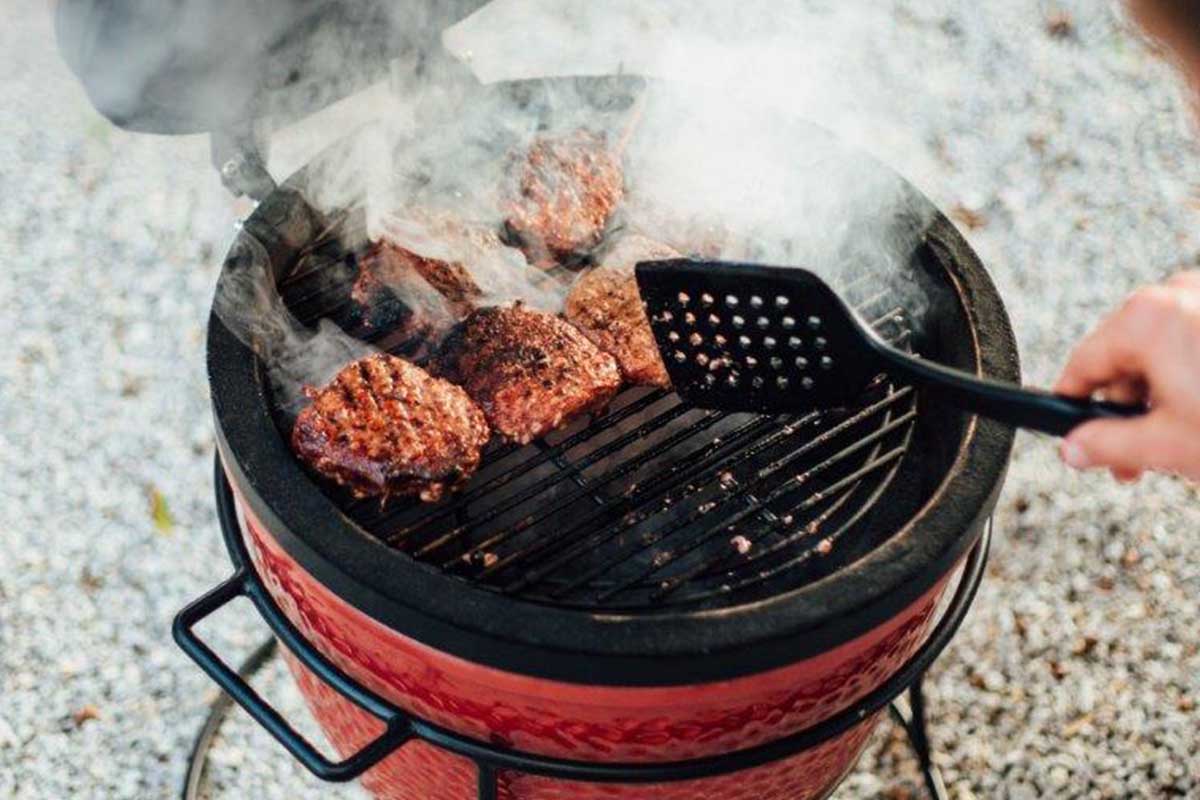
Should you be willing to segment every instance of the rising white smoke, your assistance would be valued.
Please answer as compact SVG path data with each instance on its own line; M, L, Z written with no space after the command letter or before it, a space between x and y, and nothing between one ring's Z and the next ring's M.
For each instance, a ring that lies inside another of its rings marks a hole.
M903 287L909 313L919 317L925 302L915 284L900 281L930 213L897 175L866 154L866 147L895 150L894 134L871 113L875 88L855 46L865 9L835 6L814 12L799 4L611 0L496 0L442 34L445 50L421 61L397 60L386 90L371 93L374 122L354 135L353 144L313 165L306 189L309 201L320 210L364 207L370 239L386 237L429 257L464 257L490 303L519 298L556 311L567 286L550 284L514 250L464 252L460 243L440 238L428 219L448 217L477 230L499 230L505 215L502 191L512 157L541 135L590 127L622 148L627 195L613 224L667 243L682 252L805 266L843 287L865 275ZM645 75L651 79L636 106L601 112L572 81L557 81L518 102L502 82L547 76ZM272 364L316 363L310 369L277 368L282 383L332 373L325 360L352 356L338 336L284 336L270 353ZM395 22L412 28L413 20L397 6ZM329 126L344 126L345 115L333 114ZM217 304L232 316L234 303ZM235 331L249 327L235 318Z

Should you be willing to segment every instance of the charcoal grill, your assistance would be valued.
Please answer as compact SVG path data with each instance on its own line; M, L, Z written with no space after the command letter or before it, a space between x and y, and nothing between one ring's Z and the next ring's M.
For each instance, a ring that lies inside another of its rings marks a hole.
M289 410L273 396L262 361L214 315L209 328L208 361L219 453L216 497L235 575L179 614L174 631L180 644L227 692L198 742L192 765L200 764L223 708L232 697L311 771L331 781L358 778L377 798L550 800L605 797L803 800L827 796L852 766L884 707L908 687L912 704L901 713L935 795L942 796L925 733L920 677L953 634L971 602L987 555L987 524L1011 454L1012 430L962 413L884 378L845 411L790 419L717 414L690 408L666 391L627 390L605 411L529 447L494 447L465 491L435 506L356 501L308 475L288 449ZM264 251L276 290L298 321L326 317L388 349L413 355L418 349L383 330L365 331L346 300L362 241L359 209L315 209L304 197L321 159L279 186L265 170L267 137L274 126L306 116L378 76L395 73L397 56L418 75L439 60L436 31L481 3L411 3L412 25L394 24L395 3L277 0L260 20L228 12L237 4L184 3L166 10L142 0L58 4L59 45L103 114L124 127L167 133L212 131L213 160L228 188L261 201L228 254L223 280ZM1011 383L1019 379L1015 345L1002 303L981 264L949 222L913 191L928 223L909 265L929 304L920 320L907 319L884 280L837 286L893 341L941 363ZM302 738L194 633L195 624L243 594L263 616L337 756L328 758ZM600 115L624 108L628 78L562 80ZM532 110L564 89L549 80L501 85ZM145 68L126 92L112 93L132 62ZM194 797L198 772L192 771L184 796Z
M218 483L235 578L180 614L175 633L184 648L308 768L333 781L357 777L379 798L607 796L604 783L636 785L630 797L820 797L832 790L855 760L884 705L914 685L909 727L937 792L923 723L919 676L949 639L969 604L986 555L985 526L1006 469L1012 430L953 410L883 376L849 408L788 418L693 409L667 390L627 389L606 409L528 446L492 445L468 486L440 502L360 500L306 472L286 445L294 410L274 396L261 360L214 315L209 333L209 365L221 463ZM1014 341L1002 305L983 268L948 220L929 208L930 223L911 257L911 273L929 299L929 311L915 326L885 281L869 277L839 287L885 337L928 357L1006 381L1018 378ZM360 208L317 210L306 201L304 169L260 203L231 249L223 274L233 274L265 255L282 302L301 324L327 317L364 340L419 359L419 343L365 322L348 295L365 242ZM194 635L194 624L240 594L249 594L285 647L283 654L341 760L326 758L298 735ZM956 567L967 565L948 611L937 614Z

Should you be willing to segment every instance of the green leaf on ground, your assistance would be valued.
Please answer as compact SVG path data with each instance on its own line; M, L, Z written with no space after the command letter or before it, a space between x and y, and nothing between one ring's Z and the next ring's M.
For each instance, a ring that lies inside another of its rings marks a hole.
M151 486L149 490L151 516L154 524L159 533L166 535L170 534L174 529L175 521L165 497L157 487Z

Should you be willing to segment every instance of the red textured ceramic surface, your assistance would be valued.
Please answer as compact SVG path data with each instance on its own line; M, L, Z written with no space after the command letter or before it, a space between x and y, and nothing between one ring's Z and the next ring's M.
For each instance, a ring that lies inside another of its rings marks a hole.
M357 681L406 711L478 739L546 755L597 761L673 761L717 754L757 745L809 727L843 709L884 681L915 652L927 634L945 579L889 622L830 651L775 670L726 681L671 687L609 687L572 684L515 674L475 664L422 645L353 608L301 568L244 508L244 536L259 575L286 616L322 654ZM617 797L659 800L705 797L756 800L798 800L821 797L838 783L855 761L876 721L871 718L841 736L789 759L720 778L649 786L587 785L502 773L500 797L512 800L585 800ZM476 775L472 763L422 743L411 743L365 774L362 782L379 800L462 800L475 797ZM337 695L288 658L306 699L332 744L345 756L381 731L379 722Z

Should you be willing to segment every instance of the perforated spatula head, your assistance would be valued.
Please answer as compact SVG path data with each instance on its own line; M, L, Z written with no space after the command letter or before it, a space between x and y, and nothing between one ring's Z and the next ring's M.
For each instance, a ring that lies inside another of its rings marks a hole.
M684 399L700 407L763 413L796 413L807 409L840 407L861 396L868 384L882 371L877 337L823 280L803 268L675 259L638 263L635 274L649 321L674 389Z

